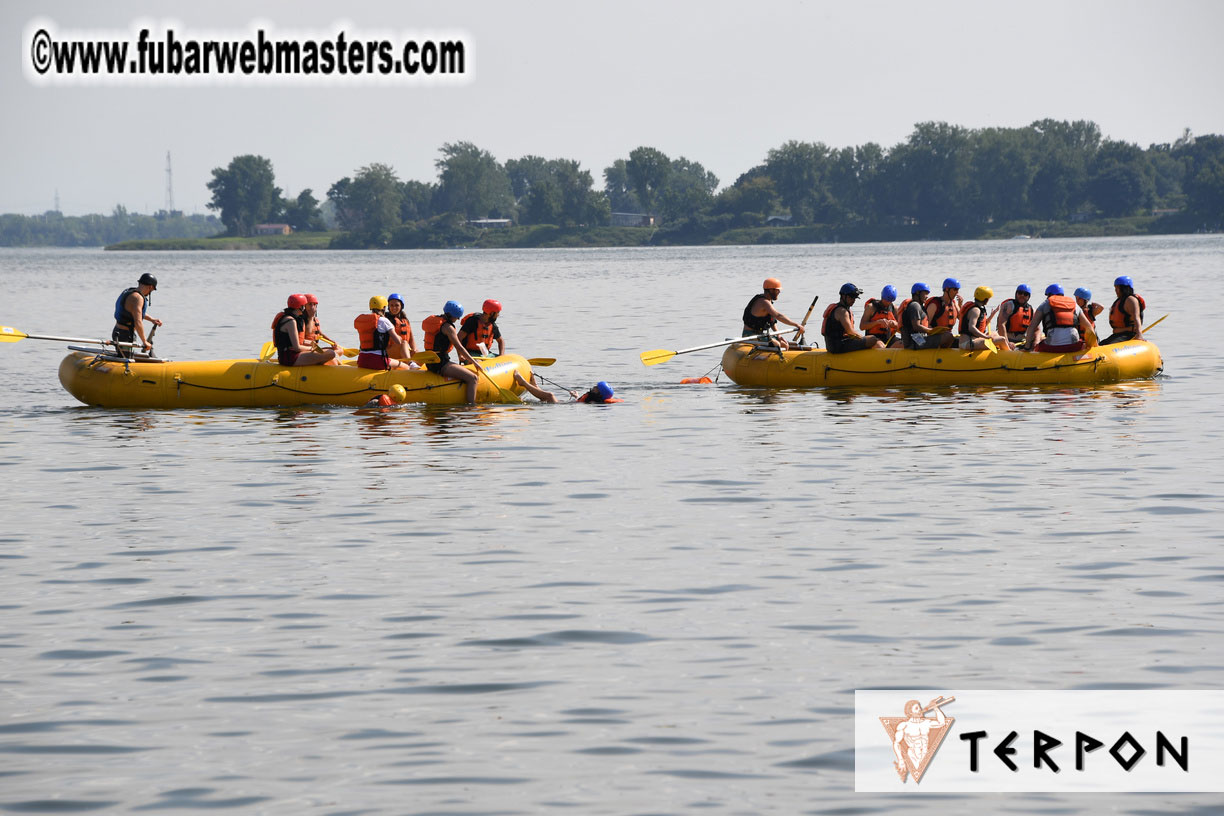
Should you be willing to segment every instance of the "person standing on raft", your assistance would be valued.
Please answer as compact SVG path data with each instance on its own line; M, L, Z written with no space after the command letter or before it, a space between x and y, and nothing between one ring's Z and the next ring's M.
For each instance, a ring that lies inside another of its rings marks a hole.
M272 322L273 341L278 353L278 363L283 366L302 366L326 364L336 358L339 352L336 348L306 351L301 339L306 327L305 308L308 302L306 296L301 294L291 294L287 300L287 307L275 316Z
M1035 309L1032 322L1027 331L1025 345L1038 352L1053 353L1063 353L1079 351L1085 347L1081 337L1092 331L1091 325L1073 298L1065 296L1062 286L1054 282L1045 289L1046 301ZM1046 334L1041 343L1035 345L1036 334L1039 327Z
M147 309L150 302L152 293L157 287L157 279L149 273L145 273L140 276L137 286L125 289L116 300L114 310L115 325L112 332L112 342L134 344L138 336L143 351L147 353L152 350L152 345L145 335L143 322L148 321L156 327L162 325L162 321L147 315ZM134 346L115 346L119 355L127 357L133 356Z
M470 353L494 357L493 346L495 340L498 348L496 356L504 355L506 346L497 321L503 305L495 299L488 299L483 303L481 312L464 316L459 324L458 337L462 344Z
M425 351L432 351L438 355L439 362L426 364L428 370L439 375L462 382L465 386L467 404L474 404L477 390L478 374L452 361L448 353L454 349L458 357L466 363L474 366L478 365L471 355L460 343L455 323L463 316L463 307L457 301L446 301L442 314L429 316L422 321Z
M824 312L821 329L827 351L832 354L848 353L861 350L883 348L883 339L871 335L861 336L854 330L851 309L856 299L863 293L854 283L844 283L840 289L838 302L829 305Z
M388 353L390 347L404 345L392 322L385 315L388 299L380 295L375 295L369 299L370 312L355 317L354 326L359 334L359 347L360 351L357 361L358 367L366 369L386 370L410 367L408 362L390 357Z
M779 298L782 286L779 279L770 277L763 282L763 292L753 296L743 311L743 331L741 336L752 336L775 330L778 322L784 323L798 329L802 327L776 309L773 304ZM772 336L768 338L770 344L784 351L790 347L787 341L781 336Z
M1133 339L1144 340L1142 328L1143 318L1146 304L1143 298L1134 292L1132 279L1128 276L1120 276L1114 280L1114 287L1117 298L1110 308L1109 315L1110 327L1114 332L1100 344L1105 345L1128 341Z

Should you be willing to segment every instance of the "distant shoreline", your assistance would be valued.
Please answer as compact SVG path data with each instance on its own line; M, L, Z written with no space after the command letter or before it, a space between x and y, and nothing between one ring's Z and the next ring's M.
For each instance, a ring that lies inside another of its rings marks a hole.
M664 229L641 227L585 227L523 226L477 231L461 243L443 245L433 242L416 245L392 245L384 247L354 247L346 243L344 232L301 233L240 238L230 237L183 239L160 239L125 241L103 247L108 251L211 251L367 249L593 248L612 247L767 245L887 242L946 240L1005 240L1015 238L1068 238L1184 234L1195 233L1178 219L1146 216L1100 219L1082 223L1027 221L1009 222L974 235L942 235L911 226L835 227L827 225L743 228L734 229L710 236L685 233L684 229Z

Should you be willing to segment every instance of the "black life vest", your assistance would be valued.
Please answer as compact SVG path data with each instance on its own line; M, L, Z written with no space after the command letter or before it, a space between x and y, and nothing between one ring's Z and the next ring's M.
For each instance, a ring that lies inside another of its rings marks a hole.
M442 327L449 322L447 317L443 315L430 315L423 320L421 326L424 333L424 350L436 352L442 365L450 362L449 353L453 344L448 336L442 331Z
M115 303L114 318L119 325L129 328L134 328L134 322L129 311L125 307L126 299L133 293L139 291L138 287L129 287L121 293ZM151 296L151 292L149 296L144 296L141 313L142 319L147 312Z
M756 316L752 314L753 307L761 300L769 300L768 296L762 293L753 296L744 310L743 317L743 322L746 327L759 334L771 330L776 327L776 322L770 315Z
M984 305L980 305L975 302L969 302L962 311L960 320L959 333L963 335L968 334L969 326L974 324L968 323L968 318L971 311L976 307L979 311L978 318L976 322L976 327L979 332L983 334L988 334L987 329L987 318L988 314Z
M823 315L821 330L827 349L834 349L838 347L845 336L845 329L839 320L832 319L837 309L845 308L852 321L852 314L849 309L838 302L828 306Z
M305 323L305 315L294 315L291 309L286 308L275 316L272 322L271 327L273 334L273 342L279 352L293 348L292 336L284 328L286 322L284 318L292 318L294 323L293 336L299 335L303 330Z

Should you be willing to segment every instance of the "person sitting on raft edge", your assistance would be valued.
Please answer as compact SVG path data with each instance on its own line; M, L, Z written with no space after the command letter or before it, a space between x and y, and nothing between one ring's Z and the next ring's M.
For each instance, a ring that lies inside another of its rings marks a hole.
M580 395L573 391L568 392L575 403L594 404L603 404L620 403L624 400L614 397L614 390L605 381L600 381L586 392ZM516 370L514 374L514 381L543 403L556 404L558 400L556 395L536 385L534 373L529 381Z
M782 286L779 279L770 277L763 282L763 292L753 296L744 310L742 337L753 336L776 330L778 321L801 330L801 326L777 310L773 305L780 295ZM779 336L772 336L768 338L769 344L783 351L788 349L789 345L785 339Z
M894 285L885 285L882 290L880 298L870 298L865 302L863 315L859 326L865 333L879 338L884 345L899 348L901 344L899 339L893 340L900 325L900 319L896 307L897 291Z
M1032 321L1033 313L1033 308L1030 304L1031 294L1031 287L1027 284L1022 283L1017 286L1013 298L1006 299L999 306L996 328L999 334L1006 336L1008 340L1014 347L1018 347L1025 341L1027 330Z
M924 304L930 291L928 286L923 282L915 282L911 289L912 298L903 304L901 312L901 336L904 348L912 350L949 348L955 339L951 333L931 334L932 327L927 323L927 315Z
M993 290L987 286L978 286L974 293L974 300L967 303L962 310L959 323L959 348L963 350L985 350L987 340L1003 345L1004 348L1011 349L1011 343L1002 334L992 334L989 329L989 323L993 313L988 315L986 310L988 302L993 296Z
M307 318L305 311L308 301L304 294L293 294L287 297L287 307L276 315L272 322L273 341L278 353L279 365L292 367L297 366L323 365L335 359L340 352L335 348L305 351L301 339L306 327Z
M425 365L429 371L447 378L460 381L465 385L467 404L475 404L478 378L478 373L451 361L449 354L452 347L460 359L474 366L479 366L471 355L459 341L455 324L464 314L462 305L456 301L446 301L441 314L428 316L421 322L424 333L424 350L436 353L440 362Z
M1133 339L1144 340L1142 325L1146 305L1144 299L1135 293L1131 277L1123 275L1115 279L1114 287L1117 298L1109 310L1109 322L1113 333L1100 344L1107 345L1127 341Z
M458 337L466 349L473 354L480 354L484 356L499 356L505 354L505 342L497 322L503 305L495 299L487 299L482 305L482 311L464 316L459 324ZM497 346L496 355L493 350L495 341Z
M847 353L862 350L882 348L884 344L881 338L873 335L861 336L854 329L851 308L862 292L855 284L847 282L840 288L838 302L828 305L823 316L821 330L827 352L833 354Z
M1073 298L1065 296L1061 284L1053 283L1045 288L1046 301L1035 309L1032 322L1027 330L1025 346L1038 352L1053 353L1063 353L1079 351L1085 347L1081 337L1092 331L1091 325ZM1046 336L1041 343L1035 345L1036 333L1039 326Z
M404 341L396 331L393 323L385 315L389 299L380 295L374 295L369 300L369 312L357 316L354 320L354 327L359 333L359 355L357 359L357 366L364 369L385 370L411 367L410 363L390 357L388 351L391 346L403 346Z

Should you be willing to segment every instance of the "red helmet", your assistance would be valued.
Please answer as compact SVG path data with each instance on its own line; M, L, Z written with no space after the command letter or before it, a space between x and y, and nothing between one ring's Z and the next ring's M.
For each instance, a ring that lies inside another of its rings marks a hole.
M503 307L499 301L492 299L487 299L482 306L482 311L489 314L497 314L501 312Z
M287 304L288 308L304 308L308 301L306 296L302 294L292 294L288 297Z
M310 304L319 305L319 300L316 295L307 293L302 296L305 298L306 303Z

